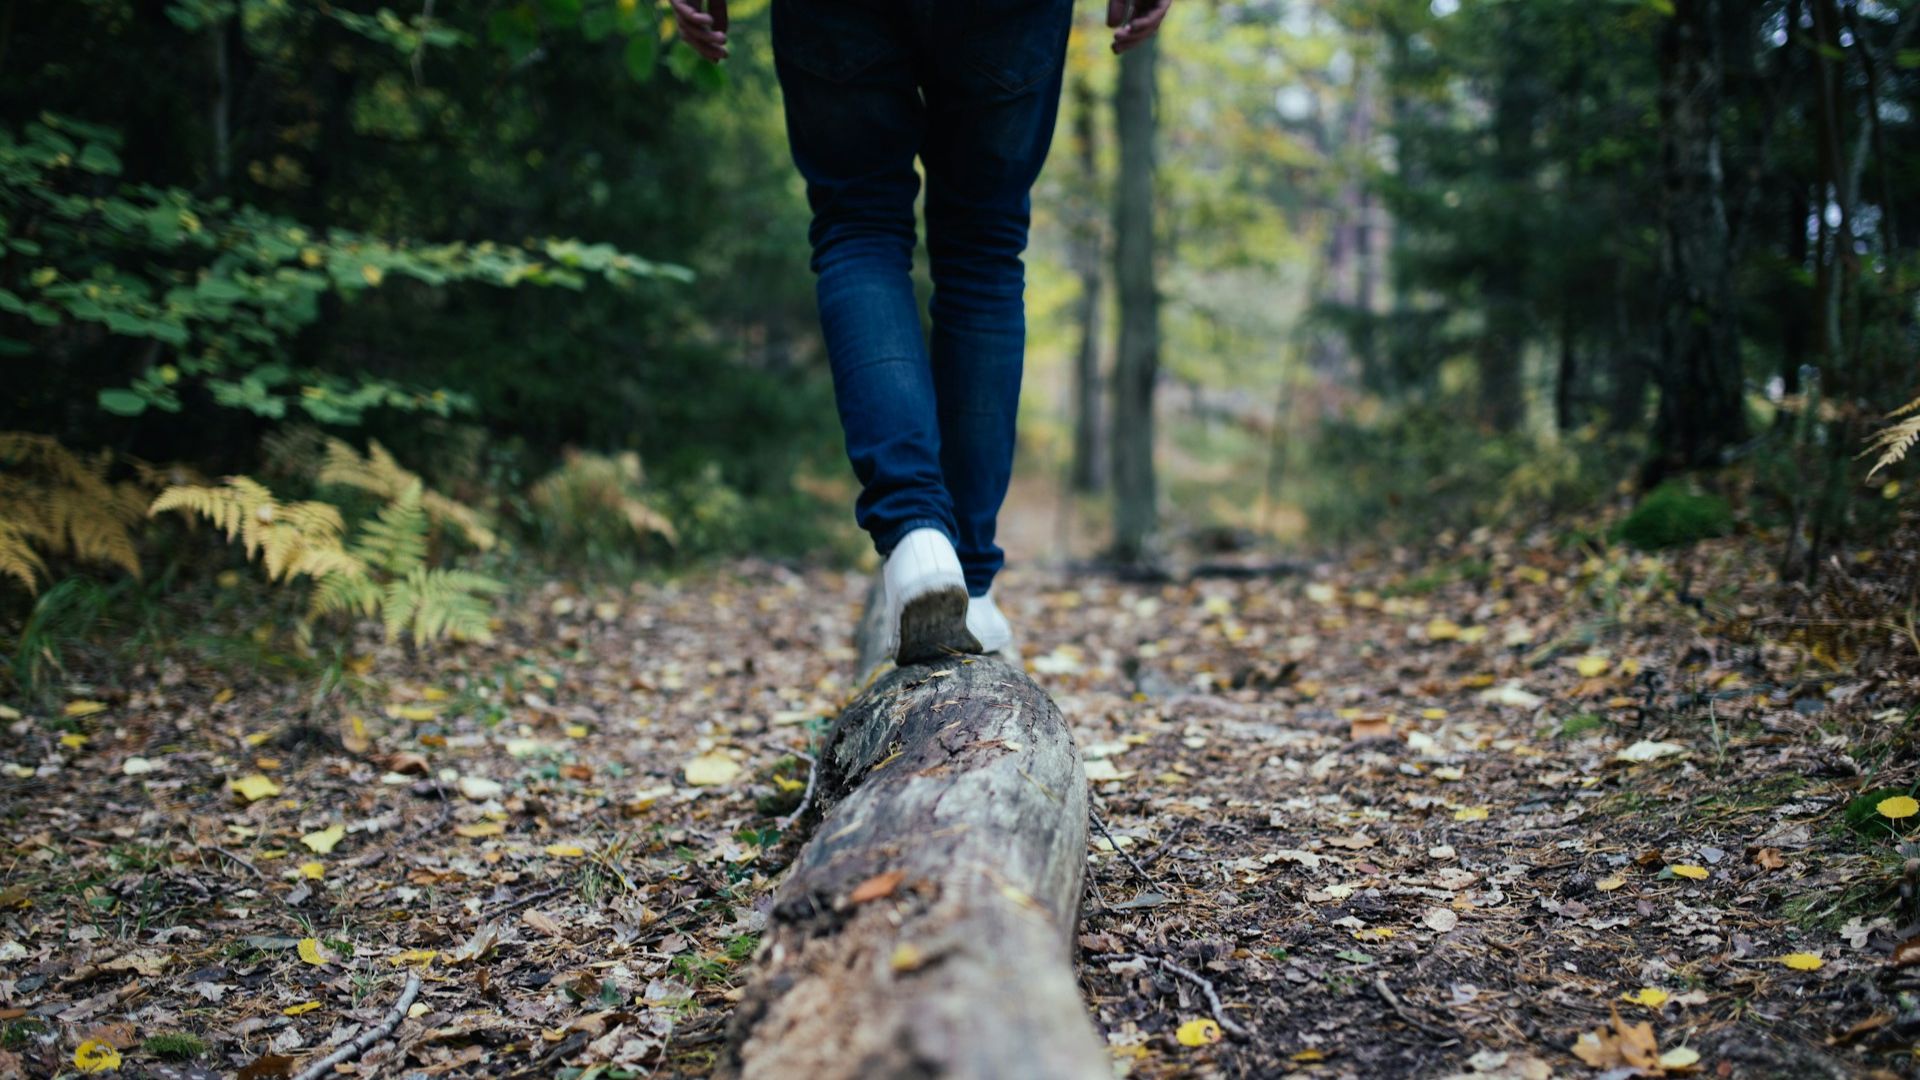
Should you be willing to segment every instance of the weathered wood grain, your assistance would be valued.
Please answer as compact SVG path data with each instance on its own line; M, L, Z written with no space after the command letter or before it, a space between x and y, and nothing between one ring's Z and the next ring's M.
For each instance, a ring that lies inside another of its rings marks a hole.
M1066 724L1049 698L1021 672L993 658L959 658L894 670L875 681L836 721L817 764L822 813L815 832L778 890L752 982L736 1012L724 1070L747 1080L857 1077L1102 1078L1112 1074L1079 995L1071 957L1087 851L1088 795L1082 763ZM863 886L882 895L857 903L852 896Z

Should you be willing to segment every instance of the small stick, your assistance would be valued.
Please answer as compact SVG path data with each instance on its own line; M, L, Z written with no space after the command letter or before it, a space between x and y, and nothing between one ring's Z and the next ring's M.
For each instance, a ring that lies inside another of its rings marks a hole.
M1241 1039L1250 1039L1250 1032L1244 1027L1225 1015L1224 1006L1213 983L1206 978L1164 957L1150 957L1171 974L1185 978L1199 987L1207 999L1212 1016L1222 1029Z
M215 846L209 849L221 855L243 867L253 873L255 877L265 880L265 876L252 862L237 854L222 847Z
M809 774L802 800L792 813L776 820L776 824L783 830L790 828L802 818L809 808L814 796L817 780L818 766L815 757L795 750L793 755L809 763Z
M540 902L565 891L570 887L570 883L563 883L531 893L508 903L487 915L486 919L490 921L523 908Z
M1372 982L1373 989L1403 1022L1433 1037L1449 1041L1454 1038L1453 1033L1435 1027L1413 1016L1387 984L1384 975L1377 975Z
M381 1022L321 1059L313 1063L294 1076L291 1080L315 1080L331 1072L336 1065L356 1058L376 1044L386 1039L405 1017L421 988L421 979L418 971L409 971L406 983L393 1008Z
M1154 879L1136 859L1119 845L1098 812L1089 810L1093 822L1100 832L1105 837L1115 853L1119 854L1132 868L1141 881L1150 886L1156 883Z

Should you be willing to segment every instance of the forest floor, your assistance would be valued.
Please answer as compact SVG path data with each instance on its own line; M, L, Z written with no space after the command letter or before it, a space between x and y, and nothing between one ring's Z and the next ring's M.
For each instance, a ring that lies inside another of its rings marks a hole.
M1915 782L1915 681L1887 660L1912 645L1889 629L1849 634L1849 621L1769 580L1769 544L1731 539L1656 558L1541 535L1438 539L1428 551L1155 583L1015 570L1002 586L1031 670L1075 727L1109 841L1097 831L1078 952L1085 993L1120 1072L1138 1076L1794 1076L1916 1075L1920 957L1912 871L1903 870ZM712 1068L776 878L802 838L779 830L809 779L804 753L855 687L850 636L865 582L856 575L743 563L672 583L588 589L552 582L505 609L496 642L418 653L365 638L319 709L312 679L206 649L154 648L136 662L74 659L63 698L8 707L0 793L0 1075L47 1076L116 1060L124 1076L288 1076L391 1016L399 1022L352 1066L355 1075L690 1076ZM1243 1037L1218 1037L1204 993L1138 956L1166 957L1209 980ZM1911 575L1911 554L1849 567ZM206 615L245 633L246 607ZM422 986L410 1009L394 1009L413 975Z

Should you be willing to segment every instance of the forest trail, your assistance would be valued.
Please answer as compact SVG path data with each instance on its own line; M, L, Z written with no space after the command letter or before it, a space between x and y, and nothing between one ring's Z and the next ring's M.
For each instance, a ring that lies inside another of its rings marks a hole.
M1860 1076L1912 1041L1918 954L1893 945L1915 919L1895 845L1915 819L1857 812L1862 796L1915 782L1900 684L1750 642L1754 561L1734 540L1663 559L1495 537L1451 545L1429 561L1325 563L1299 576L1144 585L1015 569L1002 587L1033 672L1075 727L1111 846L1097 829L1079 948L1084 991L1113 1055L1136 1076L1578 1076L1633 1065L1648 1074ZM798 844L778 831L809 779L801 753L852 690L852 627L865 584L859 575L740 564L682 582L595 590L554 582L506 611L496 643L410 655L369 640L344 675L358 709L308 713L311 689L254 664L221 669L164 658L71 687L64 709L14 719L4 789L10 851L0 914L0 996L9 1007L0 1065L38 1076L113 1052L128 1076L286 1076L387 1016L411 971L423 986L408 1015L360 1059L361 1073L453 1075L704 1075L718 1054L774 878ZM1245 1038L1221 1037L1203 982Z

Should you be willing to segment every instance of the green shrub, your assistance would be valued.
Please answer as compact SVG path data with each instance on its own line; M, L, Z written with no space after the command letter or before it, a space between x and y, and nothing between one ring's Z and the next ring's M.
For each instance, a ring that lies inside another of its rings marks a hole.
M1720 496L1695 492L1680 484L1670 482L1657 488L1643 499L1615 530L1615 537L1641 550L1649 550L1688 545L1703 539L1727 535L1732 529L1733 517L1729 504Z
M153 1035L143 1041L144 1051L159 1058L190 1059L204 1055L209 1049L208 1044L196 1035L184 1032L170 1032Z

